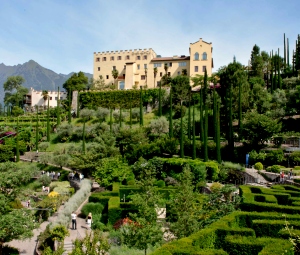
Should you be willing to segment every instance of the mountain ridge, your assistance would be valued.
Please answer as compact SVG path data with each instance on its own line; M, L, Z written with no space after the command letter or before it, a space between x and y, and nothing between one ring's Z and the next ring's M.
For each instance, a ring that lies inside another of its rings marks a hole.
M32 88L36 90L57 90L58 85L61 89L63 84L74 72L67 74L57 73L49 69L42 66L32 59L22 64L19 64L12 66L5 65L4 63L0 63L0 102L3 102L4 96L3 84L9 76L18 76L16 75L22 76L25 80L23 86L29 89ZM88 78L92 78L92 74L88 73L84 73Z

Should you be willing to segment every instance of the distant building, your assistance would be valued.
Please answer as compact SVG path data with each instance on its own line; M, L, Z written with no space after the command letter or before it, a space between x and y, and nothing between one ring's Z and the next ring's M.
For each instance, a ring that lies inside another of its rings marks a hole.
M212 74L213 63L212 52L213 48L211 43L207 43L200 38L200 40L194 43L190 43L189 51L190 56L183 55L170 57L162 57L156 54L154 50L150 48L149 49L110 51L94 53L94 64L93 77L96 81L101 75L107 85L117 83L118 89L130 89L134 87L145 86L146 84L148 88L158 87L156 86L160 84L161 79L165 73L165 64L168 68L167 75L174 77L181 74L186 71L187 75L193 77L198 74L203 75L206 69L209 76ZM116 69L119 74L116 80L116 82L112 75L112 70ZM154 77L154 70L155 66L157 69L156 77Z
M24 106L27 107L33 107L37 106L42 107L47 107L48 103L48 99L44 100L42 93L42 91L38 91L33 89L31 87L29 93L24 96ZM56 107L57 105L58 96L58 92L56 91L48 91L49 101L49 106L52 107ZM59 96L59 100L62 100L67 99L67 92L61 91Z

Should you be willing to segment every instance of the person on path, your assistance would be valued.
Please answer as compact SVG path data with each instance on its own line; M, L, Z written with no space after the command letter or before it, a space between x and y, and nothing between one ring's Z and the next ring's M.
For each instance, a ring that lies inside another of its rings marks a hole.
M76 223L77 214L73 211L71 215L72 223L72 229L75 230L77 229L77 221Z
M87 222L88 228L90 228L91 230L92 218L92 213L90 212L87 217Z
M290 180L293 180L293 169L291 168L289 175L290 173Z
M28 200L27 202L27 206L29 209L30 205L30 200Z

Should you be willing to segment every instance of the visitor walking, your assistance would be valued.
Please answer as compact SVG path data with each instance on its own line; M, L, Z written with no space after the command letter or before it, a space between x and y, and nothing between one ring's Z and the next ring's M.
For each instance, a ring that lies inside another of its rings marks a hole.
M87 217L87 224L89 229L91 229L92 219L92 213L90 212Z
M72 229L75 230L77 229L77 221L76 223L77 214L73 211L71 215L72 223Z
M290 169L289 173L290 179L291 181L293 178L293 169Z

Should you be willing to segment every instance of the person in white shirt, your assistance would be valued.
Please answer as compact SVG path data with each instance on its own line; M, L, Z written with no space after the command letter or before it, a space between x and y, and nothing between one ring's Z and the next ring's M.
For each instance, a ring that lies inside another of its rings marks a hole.
M75 230L76 230L77 226L76 227L77 223L76 222L77 214L73 211L71 215L72 223L72 229Z

